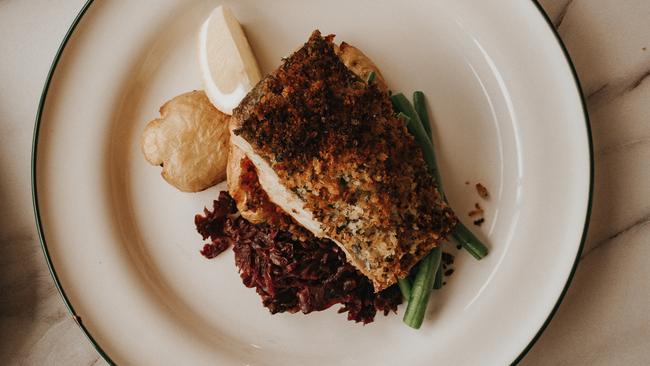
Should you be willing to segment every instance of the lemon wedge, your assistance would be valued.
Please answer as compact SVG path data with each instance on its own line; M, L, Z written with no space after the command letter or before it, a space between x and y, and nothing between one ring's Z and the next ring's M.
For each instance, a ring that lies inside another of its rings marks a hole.
M234 109L261 78L261 74L251 48L239 23L229 8L222 6L215 8L201 27L199 34L199 61L201 74L204 84L206 94L213 105L222 112L230 115Z

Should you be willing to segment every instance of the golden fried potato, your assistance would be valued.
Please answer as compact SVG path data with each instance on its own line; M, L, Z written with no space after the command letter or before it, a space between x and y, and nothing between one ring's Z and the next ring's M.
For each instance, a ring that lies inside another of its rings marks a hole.
M381 90L388 90L386 83L377 66L373 63L371 59L364 54L361 50L343 41L338 48L335 49L336 53L347 68L349 69L355 74L364 80L367 79L370 72L375 71L375 82Z
M189 192L195 192L207 189L225 179L228 156L229 135L228 124L230 117L216 109L211 103L203 91L192 91L175 97L164 104L160 109L161 117L148 123L141 137L141 149L147 161L153 165L158 165L162 166L161 176L169 183L182 191Z

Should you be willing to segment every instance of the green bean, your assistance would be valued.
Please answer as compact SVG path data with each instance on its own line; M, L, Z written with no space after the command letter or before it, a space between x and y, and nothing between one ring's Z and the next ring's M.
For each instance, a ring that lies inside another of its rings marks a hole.
M399 280L399 284L402 294L406 299L406 294L410 294L403 320L407 325L418 330L422 324L432 289L442 287L442 272L440 263L442 254L440 247L436 247L420 261L412 284L406 279ZM413 97L420 107L418 112L402 93L398 93L391 96L391 101L395 109L399 112L398 117L404 120L407 128L421 147L424 159L436 181L441 198L446 202L447 200L442 187L431 136L424 127L423 121L429 121L424 102L424 95L420 92L416 92ZM453 235L470 254L479 260L488 254L488 249L459 221Z
M439 266L437 272L436 271L433 287L433 289L438 289L442 288L443 279L442 266Z
M486 246L463 224L459 222L456 227L452 235L468 252L478 260L482 259L484 257L488 254L488 250Z
M411 294L411 283L409 279L407 278L400 278L402 279L398 279L398 284L403 297L405 301L409 301Z
M422 91L415 91L413 94L413 102L414 108L419 116L424 128L426 131L428 136L430 136L432 141L431 125L427 110L425 96Z
M406 114L412 121L417 122L417 124L422 125L422 123L417 113L412 105L409 101L404 95L403 93L398 93L391 95L390 99L395 109L399 112ZM425 136L429 139L425 132L424 136Z
M421 260L417 268L417 272L411 290L411 295L403 319L404 323L415 329L419 329L423 321L432 289L434 279L434 275L440 265L442 252L440 248L438 247L433 249L430 253Z

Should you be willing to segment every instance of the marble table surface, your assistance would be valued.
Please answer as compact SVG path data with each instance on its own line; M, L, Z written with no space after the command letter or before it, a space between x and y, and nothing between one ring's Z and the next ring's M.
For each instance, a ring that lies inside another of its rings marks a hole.
M528 365L650 365L650 258L650 219L650 49L650 0L542 0L541 4L556 26L574 61L585 93L592 126L596 163L594 203L588 238L573 284L559 310L543 335L521 364ZM49 274L38 241L33 218L30 189L30 153L33 123L40 94L48 68L61 39L84 0L0 0L0 183L0 358L3 364L32 365L91 365L104 363L68 314Z

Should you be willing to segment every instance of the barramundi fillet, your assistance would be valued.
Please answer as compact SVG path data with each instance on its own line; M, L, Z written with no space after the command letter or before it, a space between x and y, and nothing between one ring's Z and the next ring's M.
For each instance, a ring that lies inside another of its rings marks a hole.
M256 168L259 182L271 201L317 237L327 237L343 249L349 262L372 281L375 291L381 291L407 275L415 264L450 233L458 219L442 199L423 158L421 150L393 109L385 87L361 78L343 63L332 36L322 37L319 31L314 31L304 46L285 59L279 68L259 82L234 111L231 120L231 143L250 159Z

